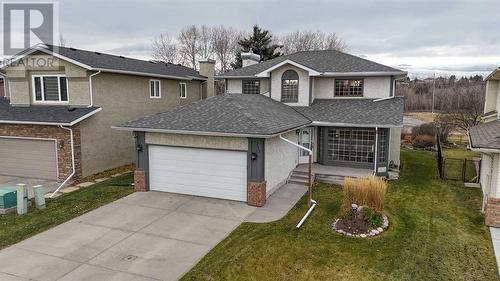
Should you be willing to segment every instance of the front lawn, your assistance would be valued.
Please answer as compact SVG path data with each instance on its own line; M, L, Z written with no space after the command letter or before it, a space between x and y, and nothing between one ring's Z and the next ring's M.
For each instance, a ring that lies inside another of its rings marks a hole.
M54 199L46 199L46 204L47 208L40 210L30 206L28 214L20 216L16 214L0 215L0 249L16 243L36 234L74 218L132 193L133 189L130 185L133 176L131 173L85 188L78 190L68 194L64 194Z
M189 272L184 276L182 280L499 280L488 228L483 225L483 216L479 211L481 200L480 189L466 188L455 182L438 180L436 175L435 156L431 152L402 150L402 159L404 163L401 179L390 183L386 204L386 211L390 218L389 229L378 237L369 239L349 238L333 232L330 228L331 221L339 214L342 193L341 188L325 184L319 184L314 195L319 204L300 231L295 230L295 225L307 210L305 196L283 220L267 224L244 223L218 245Z

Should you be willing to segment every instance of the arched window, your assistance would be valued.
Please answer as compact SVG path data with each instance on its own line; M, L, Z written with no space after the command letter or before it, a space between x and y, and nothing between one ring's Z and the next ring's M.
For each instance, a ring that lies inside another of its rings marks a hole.
M299 77L296 71L292 70L288 70L283 73L282 78L282 82L281 101L284 102L298 102L298 91Z

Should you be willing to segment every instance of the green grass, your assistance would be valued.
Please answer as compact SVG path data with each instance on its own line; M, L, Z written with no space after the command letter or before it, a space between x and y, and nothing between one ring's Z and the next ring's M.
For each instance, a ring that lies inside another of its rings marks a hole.
M40 210L30 206L28 214L20 216L16 214L0 215L0 249L16 243L36 234L104 205L123 197L133 192L131 185L133 174L127 174L92 186L75 191L71 193L62 195L54 199L46 199L46 209Z
M390 183L385 210L390 219L390 228L379 237L369 239L349 238L333 232L330 228L331 221L339 215L342 193L341 188L320 183L315 190L314 197L319 203L301 230L295 230L295 226L307 209L305 196L281 221L265 224L244 223L218 245L189 272L184 276L182 280L491 280L499 280L488 228L483 225L483 216L479 211L481 200L479 189L465 187L455 182L438 180L436 174L435 156L431 152L402 150L403 167L402 176L399 180Z
M466 147L458 147L454 148L443 148L443 156L447 159L444 163L444 167L445 175L447 179L462 179L463 163L463 159L471 160L475 157L479 157L481 155L479 153L468 150ZM465 177L466 181L471 181L476 175L475 169L473 163L468 160L466 170L466 175Z

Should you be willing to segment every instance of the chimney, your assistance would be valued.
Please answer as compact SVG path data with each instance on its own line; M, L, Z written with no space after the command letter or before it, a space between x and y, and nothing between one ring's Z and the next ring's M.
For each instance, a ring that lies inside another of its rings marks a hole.
M216 61L212 59L206 58L208 59L203 59L199 60L199 71L200 75L206 76L208 78L205 85L204 85L202 93L202 98L204 99L206 98L215 96L215 83L214 79L215 71L215 65Z
M242 67L245 67L251 65L256 64L260 62L260 56L256 54L253 53L251 49L249 52L243 52L241 53L242 63Z

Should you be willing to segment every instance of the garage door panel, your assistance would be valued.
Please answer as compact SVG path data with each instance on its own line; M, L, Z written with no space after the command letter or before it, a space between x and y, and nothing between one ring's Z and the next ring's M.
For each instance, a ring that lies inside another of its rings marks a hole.
M223 165L214 167L213 162L205 164L195 163L183 163L175 162L175 163L171 162L162 162L161 169L163 172L177 173L189 175L202 175L224 177L228 177L232 178L246 175L246 167L240 166L227 166ZM207 165L211 167L206 167Z
M154 190L210 197L228 199L242 201L246 201L246 184L247 170L246 163L246 152L238 151L217 150L161 146L153 145L149 147L149 153L150 189Z
M23 177L27 177L56 180L57 178L57 171L56 148L55 141L51 140L28 139L6 138L0 137L0 175L6 175Z

